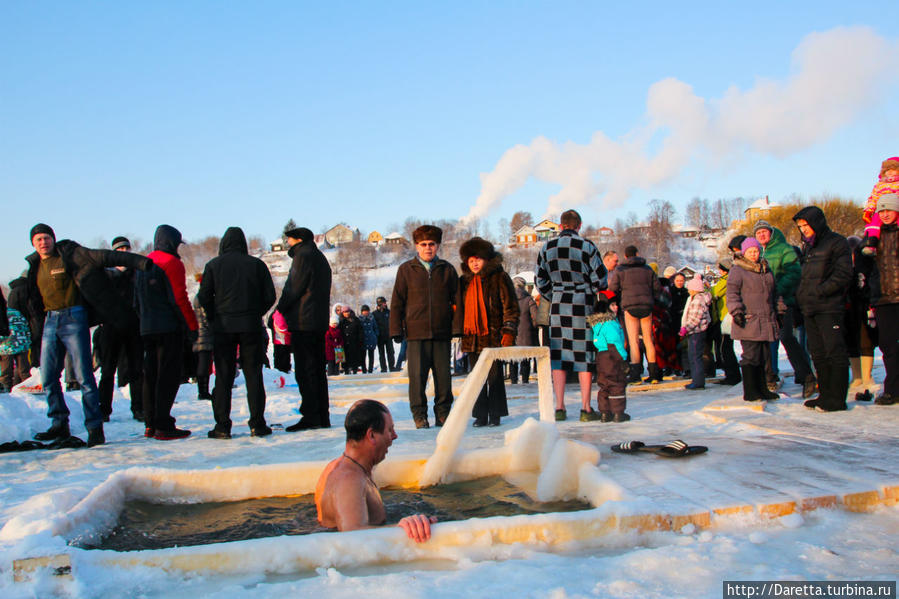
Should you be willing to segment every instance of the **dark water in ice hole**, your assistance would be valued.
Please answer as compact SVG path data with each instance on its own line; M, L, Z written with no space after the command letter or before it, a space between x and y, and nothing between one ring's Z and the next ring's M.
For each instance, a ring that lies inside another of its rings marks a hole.
M300 496L264 498L232 502L189 504L155 504L142 501L126 502L116 527L102 538L84 537L71 541L72 545L83 548L128 551L199 545L285 535L300 535L326 531L317 524L313 494ZM510 484L499 476L415 490L384 488L381 492L386 508L388 523L395 523L408 514L423 513L436 515L439 521L465 520L469 518L574 511L592 509L589 504L578 500L541 503L531 499L521 489Z

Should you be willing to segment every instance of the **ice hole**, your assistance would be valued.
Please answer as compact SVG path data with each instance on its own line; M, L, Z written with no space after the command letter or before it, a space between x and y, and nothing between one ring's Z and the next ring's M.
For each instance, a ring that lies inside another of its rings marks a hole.
M329 532L317 524L313 494L298 496L248 499L243 501L188 504L161 504L138 500L125 501L116 526L103 536L88 535L71 540L71 544L80 548L122 551L147 550L210 544L286 535L299 535ZM446 522L488 517L576 511L590 509L592 505L582 500L540 502L524 490L498 476L417 489L387 488L381 490L387 513L387 524L395 523L405 516L417 513L428 513L436 516L440 522Z

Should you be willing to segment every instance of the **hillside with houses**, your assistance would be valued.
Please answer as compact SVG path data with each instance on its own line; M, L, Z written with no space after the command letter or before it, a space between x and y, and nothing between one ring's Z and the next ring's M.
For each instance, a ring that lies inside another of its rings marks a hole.
M731 221L727 227L684 225L651 218L626 224L620 229L607 226L583 226L581 233L596 244L602 254L608 251L623 252L625 245L636 245L647 261L658 264L660 272L669 266L689 276L697 272L713 277L717 276L716 264L733 232L767 215L776 206L765 197L757 200L744 209L742 217ZM414 256L414 247L410 236L400 231L372 231L363 233L361 228L342 222L315 236L315 242L331 263L334 275L333 299L354 305L373 304L377 296L390 296L396 271L402 262ZM500 240L494 235L488 236L503 254L506 270L513 276L521 276L532 284L538 252L545 242L558 236L561 229L559 223L545 219L538 222L525 222ZM279 237L272 240L259 255L269 266L278 286L288 275L290 263L285 240ZM454 263L458 262L458 246L473 233L461 225L441 222L446 232L439 254Z

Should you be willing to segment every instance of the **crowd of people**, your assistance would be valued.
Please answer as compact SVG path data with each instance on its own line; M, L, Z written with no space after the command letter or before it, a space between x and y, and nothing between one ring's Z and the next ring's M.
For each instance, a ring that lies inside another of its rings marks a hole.
M57 241L52 227L37 223L29 234L35 252L27 257L28 269L14 281L0 311L0 385L5 391L28 377L30 368L38 365L52 426L34 436L38 441L65 442L71 437L60 377L66 366L81 392L88 446L106 443L102 424L110 418L116 373L119 386L129 385L132 416L143 423L146 437L165 441L188 437L171 413L176 393L187 376L196 378L198 400L211 400L214 423L208 438L231 438L231 396L238 365L245 376L251 436L267 436L263 374L271 338L275 368L294 373L300 393L300 420L284 430L291 432L330 427L328 375L374 372L376 349L381 373L396 372L407 362L409 406L417 429L430 427L426 386L429 375L434 378L433 418L438 427L445 422L453 403L450 371L459 351L474 365L486 348L549 345L556 420L567 420L563 389L571 376L580 384L580 421L626 422L626 385L677 376L691 378L685 389L699 390L720 367L725 375L717 383L742 386L745 401L776 400L781 382L777 357L782 343L808 407L827 412L845 410L850 387L857 388L859 400L872 399L873 348L881 349L887 374L877 405L893 405L899 397L899 195L892 192L899 178L899 158L884 162L871 213L864 217L877 225L863 238L845 238L829 228L823 210L811 205L793 215L802 246L790 247L783 232L762 219L754 224L751 235L732 238L714 281L686 275L669 266L661 273L632 246L601 256L595 245L580 235L581 216L571 209L562 213L559 236L544 243L538 255L533 294L524 280L505 273L501 253L487 240L475 236L461 245L458 266L439 256L442 229L426 224L413 231L415 255L398 267L390 302L378 296L374 310L363 304L358 315L348 304L331 305L331 268L306 227L285 231L291 268L279 297L266 264L249 254L245 235L238 226L225 230L217 256L206 264L193 302L187 295L185 267L178 254L182 234L169 224L156 228L153 251L147 257L132 253L128 238L114 237L110 250L89 250L70 240ZM473 426L499 426L508 412L503 364L494 363L472 409ZM531 374L530 360L512 363L508 379L527 383ZM595 411L591 405L594 377L598 388ZM100 384L94 379L94 362L100 366ZM739 362L733 341L741 341Z

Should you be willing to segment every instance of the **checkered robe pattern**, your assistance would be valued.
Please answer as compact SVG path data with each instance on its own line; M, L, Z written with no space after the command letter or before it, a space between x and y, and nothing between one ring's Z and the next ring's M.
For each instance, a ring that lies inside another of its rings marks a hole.
M593 367L594 355L591 329L587 326L586 318L592 311L595 294L605 287L607 274L598 251L593 243L581 237L574 230L566 229L556 238L546 242L539 253L535 283L541 294L551 302L549 335L552 369L579 372L587 371Z

